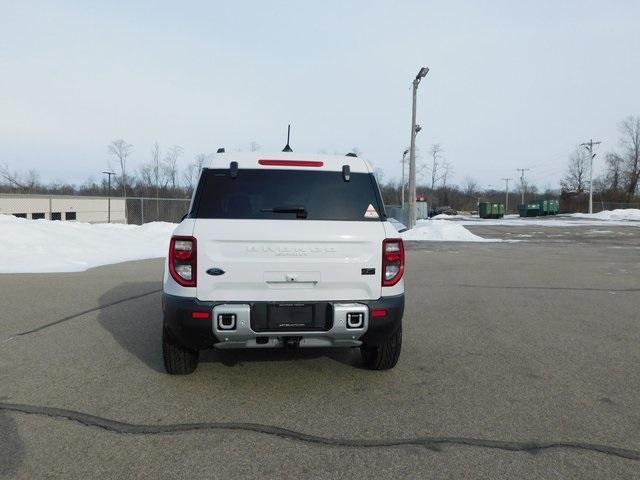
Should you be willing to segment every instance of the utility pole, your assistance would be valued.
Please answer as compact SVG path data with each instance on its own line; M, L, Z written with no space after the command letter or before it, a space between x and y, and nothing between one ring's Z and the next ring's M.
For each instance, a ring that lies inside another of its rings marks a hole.
M425 77L430 69L426 67L422 67L419 71L412 83L413 87L412 106L411 138L410 147L409 185L409 229L414 228L416 223L416 176L415 153L415 139L416 135L420 130L416 123L416 110L417 90L421 79Z
M101 173L108 175L108 185L107 189L108 203L108 223L110 223L110 207L111 187L111 176L116 174L113 172L108 172L104 171Z
M528 168L519 168L515 170L522 172L520 177L522 190L521 195L521 203L524 204L525 202L525 187L524 172L531 170Z
M406 156L409 151L408 149L405 149L402 156L402 172L401 193L401 206L404 217L405 195L405 160Z
M590 141L580 144L585 147L589 153L590 157L590 174L589 197L589 214L593 214L593 188L592 184L593 176L593 161L596 155L593 152L593 146L602 143L599 141L594 142L591 138Z
M509 197L509 181L513 179L511 178L501 178L506 182L506 186L505 203L505 214L509 213L508 212L508 208L509 204L508 205Z

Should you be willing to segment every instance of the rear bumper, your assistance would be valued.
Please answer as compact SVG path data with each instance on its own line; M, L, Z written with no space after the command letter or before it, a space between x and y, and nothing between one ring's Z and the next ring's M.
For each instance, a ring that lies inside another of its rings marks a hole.
M257 332L251 329L250 316L256 306L264 305L264 302L204 302L196 299L165 294L163 296L163 308L164 328L184 346L193 349L204 349L214 346L218 348L258 348L283 346L285 338L297 337L300 347L358 346L362 344L377 345L382 343L400 328L404 309L404 295L384 297L371 301L351 301L317 302L322 305L331 304L333 312L333 320L330 328L322 331L263 331ZM228 312L237 313L237 324L234 330L220 330L216 320L218 314ZM346 313L359 311L365 314L362 328L348 328L346 321ZM195 319L191 316L193 311L210 312L210 319ZM373 317L371 313L374 309L387 311L385 316Z

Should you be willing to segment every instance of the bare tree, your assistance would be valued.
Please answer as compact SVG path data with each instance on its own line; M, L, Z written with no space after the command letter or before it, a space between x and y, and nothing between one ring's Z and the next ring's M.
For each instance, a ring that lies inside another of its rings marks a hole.
M141 186L145 192L154 187L155 185L154 180L153 169L151 164L146 164L139 167L138 172L138 180L137 184Z
M31 191L32 190L40 184L39 180L40 176L38 172L34 169L29 169L31 170L28 170L24 179L24 182L26 185L27 190Z
M477 194L478 190L478 183L475 179L470 176L466 176L463 183L462 187L464 192L466 196L472 198Z
M453 173L453 169L451 164L447 161L446 160L442 162L441 167L441 172L440 179L442 188L446 189L448 186L448 180L450 179L450 175Z
M37 171L33 169L27 171L26 173L22 174L16 171L11 171L8 165L4 165L0 166L0 179L2 179L12 188L16 188L25 192L30 192L37 188L40 184L39 179L39 175Z
M198 175L205 166L207 164L211 162L215 156L216 155L212 153L204 154L206 153L201 153L195 156L194 164L197 168Z
M121 180L123 191L123 197L126 197L126 162L134 146L122 139L118 139L111 142L108 146L108 152L118 160L120 168L121 174Z
M578 145L570 156L567 168L567 172L561 182L561 187L563 191L568 192L582 193L587 189L590 160L588 151Z
M161 187L162 170L161 161L161 149L159 144L156 140L153 145L151 149L151 167L153 183L155 187L156 191L156 197L159 197L159 191Z
M25 185L20 181L19 175L17 171L12 172L7 164L0 166L0 179L3 179L9 186L13 188L24 189Z
M260 150L261 149L261 145L257 142L255 141L251 141L249 145L249 148L251 152L256 152Z
M606 168L603 181L602 182L602 189L607 190L611 192L615 192L621 189L622 185L622 178L624 162L623 158L616 153L610 153L612 152L606 154L605 159Z
M449 162L445 160L442 160L440 168L440 179L441 185L439 190L441 194L441 201L443 205L449 205L450 201L449 196L449 190L450 190L448 181L453 172L453 168Z
M619 141L620 145L623 149L622 157L624 160L624 171L627 196L631 199L635 196L640 179L640 117L629 116L621 122L619 126L621 137Z
M214 154L210 154L200 153L194 159L194 161L187 166L183 174L185 186L189 192L193 191L196 182L199 177L201 172L205 165L209 163L214 156Z
M166 178L168 182L174 191L178 184L178 170L177 163L179 158L183 152L183 148L178 145L173 145L169 150L166 155L163 161L163 168Z
M478 184L476 180L470 176L466 176L462 186L465 198L465 202L467 207L470 205L474 205L478 192Z
M431 159L430 173L431 179L431 190L434 190L438 181L442 179L444 164L442 157L443 149L439 143L437 143L432 145L430 152L432 158Z
M383 170L380 168L378 167L374 169L374 176L379 184L380 184L384 183L384 179L385 175Z

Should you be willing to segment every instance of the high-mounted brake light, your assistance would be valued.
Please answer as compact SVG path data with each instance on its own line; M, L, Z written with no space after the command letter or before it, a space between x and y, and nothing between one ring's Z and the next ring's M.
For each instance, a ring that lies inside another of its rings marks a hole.
M385 239L382 244L382 286L386 287L395 285L399 282L403 275L404 269L404 247L402 239L396 238L398 239Z
M269 166L285 166L308 167L322 167L325 163L321 161L297 160L279 160L265 159L261 159L257 161L260 165Z
M198 284L196 280L197 265L196 239L193 237L187 237L177 236L171 238L169 251L168 262L169 271L172 278L179 284L186 287L194 287Z

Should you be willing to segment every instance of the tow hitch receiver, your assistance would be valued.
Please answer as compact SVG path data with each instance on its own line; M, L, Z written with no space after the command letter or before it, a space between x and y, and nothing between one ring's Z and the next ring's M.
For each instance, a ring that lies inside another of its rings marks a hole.
M293 336L291 337L283 337L283 341L285 349L288 350L294 350L298 349L300 342L303 338L299 336Z

